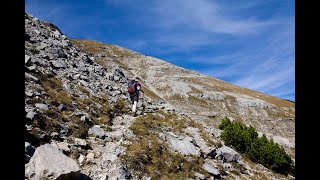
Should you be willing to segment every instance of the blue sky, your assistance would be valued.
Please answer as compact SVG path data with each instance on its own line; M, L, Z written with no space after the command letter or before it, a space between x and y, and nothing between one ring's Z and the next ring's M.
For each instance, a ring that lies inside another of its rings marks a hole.
M159 58L182 67L189 69L244 87L278 97L295 101L295 2L291 0L180 0L92 0L88 1L78 0L57 1L53 0L26 0L26 12L42 20L48 21L58 26L63 33L70 38L88 39L121 46L143 54Z

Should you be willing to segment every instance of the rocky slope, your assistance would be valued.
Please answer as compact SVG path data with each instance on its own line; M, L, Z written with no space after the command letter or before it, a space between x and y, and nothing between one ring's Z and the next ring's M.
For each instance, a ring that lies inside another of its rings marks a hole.
M92 41L72 40L68 38L54 25L25 14L25 21L25 139L25 175L31 179L148 179L152 178L169 179L209 179L215 178L234 179L291 179L291 176L285 176L272 172L261 165L250 162L232 149L223 145L219 138L221 131L215 127L224 116L250 123L260 131L276 139L283 144L290 153L294 155L294 104L286 101L243 88L175 66L159 59L145 56L117 46ZM145 90L138 103L139 117L131 117L130 112L130 104L126 90L127 78L133 75L139 75Z
M118 46L100 43L95 41L75 40L76 44L87 52L95 56L100 63L106 67L110 64L116 64L123 68L123 71L130 75L136 75L143 81L144 87L147 91L146 95L152 99L155 103L164 102L169 104L178 111L188 116L201 122L208 127L215 126L220 123L221 119L226 116L234 120L241 121L247 125L253 125L261 134L264 133L270 138L274 139L274 141L284 146L289 153L294 157L295 147L295 103L255 91L230 84L221 80L206 76L174 65L162 60L140 54Z

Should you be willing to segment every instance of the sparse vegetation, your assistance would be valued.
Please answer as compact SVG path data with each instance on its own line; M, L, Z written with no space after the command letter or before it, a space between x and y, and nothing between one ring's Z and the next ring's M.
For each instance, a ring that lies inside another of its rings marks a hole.
M201 158L190 156L186 158L182 155L174 152L169 149L168 145L159 139L157 133L163 130L171 128L173 132L181 131L181 129L187 125L187 119L179 119L177 115L173 113L163 113L164 116L149 114L137 118L132 124L130 128L136 136L130 140L132 144L128 145L127 154L121 157L123 161L127 164L129 169L134 170L140 178L145 174L147 174L153 179L178 179L195 178L193 173L198 172L208 176L208 173L202 169L203 159Z
M119 99L114 105L112 109L112 111L113 111L115 115L119 115L126 114L129 112L129 108L126 106L127 102L125 99Z
M144 86L143 88L144 92L145 95L149 97L153 100L158 101L163 99L160 97L152 91L148 89L148 88Z
M247 127L239 122L231 122L227 117L224 118L219 126L220 129L225 130L221 134L221 138L224 140L226 145L233 146L236 150L240 152L254 162L260 163L268 168L273 170L276 172L286 175L289 173L294 173L294 164L292 160L289 155L285 152L284 148L273 142L273 140L268 140L264 133L261 139L255 129L251 126Z
M61 80L55 77L50 77L46 75L42 74L41 76L40 74L40 81L42 86L50 97L51 104L55 105L59 105L61 103L67 106L70 106L72 102L72 100L67 91L65 90L64 89Z
M197 105L203 107L207 107L208 105L208 103L203 99L199 98L189 95L188 100L190 103L190 104Z

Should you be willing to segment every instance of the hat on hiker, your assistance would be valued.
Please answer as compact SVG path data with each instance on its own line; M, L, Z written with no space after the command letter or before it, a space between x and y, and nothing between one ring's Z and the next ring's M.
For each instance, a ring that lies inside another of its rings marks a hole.
M137 81L137 77L135 75L134 77L133 75L132 80Z

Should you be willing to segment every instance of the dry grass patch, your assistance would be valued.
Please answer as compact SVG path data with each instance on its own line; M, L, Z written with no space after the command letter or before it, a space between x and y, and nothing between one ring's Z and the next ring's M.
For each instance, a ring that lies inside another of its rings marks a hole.
M157 101L164 100L162 98L152 91L148 89L148 88L144 86L143 88L144 92L145 95L155 101Z
M163 129L172 127L176 131L180 131L181 127L186 125L186 119L179 119L177 115L173 113L169 113L167 114L163 113L163 116L150 114L145 115L138 118L133 122L130 128L136 136L134 138L130 138L131 143L127 149L127 153L121 157L122 161L127 165L129 169L134 171L139 178L146 174L153 179L185 179L190 178L195 179L194 173L197 172L208 175L206 171L201 168L204 161L202 158L191 156L186 157L170 150L169 146L158 138L158 133Z
M206 100L193 96L189 95L188 100L190 105L194 105L202 107L208 107L208 102L207 104Z
M55 77L51 77L47 75L42 74L39 79L42 86L50 98L50 102L54 105L65 104L63 105L69 106L72 104L72 100L70 96L66 90L64 90L61 80Z

